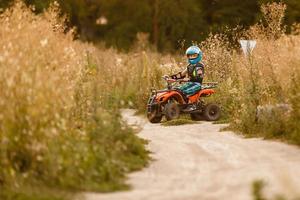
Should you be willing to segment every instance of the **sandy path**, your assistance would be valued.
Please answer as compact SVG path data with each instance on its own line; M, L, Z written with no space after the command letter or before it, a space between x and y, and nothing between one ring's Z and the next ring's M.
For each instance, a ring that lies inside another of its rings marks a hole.
M266 192L272 196L279 193L291 197L300 196L300 149L294 146L272 141L266 141L259 139L245 139L231 132L218 132L225 125L214 125L208 122L203 122L199 124L165 127L158 124L151 124L141 117L133 116L133 110L124 110L124 116L130 125L138 125L144 127L139 136L150 141L148 148L153 153L152 157L156 160L151 163L149 167L139 172L131 174L128 181L133 187L132 191L107 194L86 194L86 200L217 200L245 200L252 199L251 194L251 184L254 180L261 179L265 180L268 184Z

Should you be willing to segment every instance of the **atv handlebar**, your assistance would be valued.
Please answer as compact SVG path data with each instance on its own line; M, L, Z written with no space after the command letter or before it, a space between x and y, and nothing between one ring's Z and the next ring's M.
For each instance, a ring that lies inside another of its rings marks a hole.
M166 82L170 83L174 83L179 82L177 83L185 82L189 82L187 80L179 79L173 79L168 76L169 75L165 75L162 77Z
M172 86L171 87L171 83L178 83L189 82L188 80L180 79L173 79L169 77L171 76L166 75L165 74L162 78L167 82L169 90ZM205 89L216 88L218 84L218 82L203 82L202 84L202 88Z
M166 81L170 83L177 83L186 82L190 82L188 80L178 79L179 80L173 79L167 79Z

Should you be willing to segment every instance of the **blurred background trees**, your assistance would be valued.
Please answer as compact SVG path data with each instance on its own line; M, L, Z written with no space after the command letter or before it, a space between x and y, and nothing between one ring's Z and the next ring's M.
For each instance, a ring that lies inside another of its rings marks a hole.
M205 39L209 32L221 32L228 27L234 27L238 25L246 27L253 24L258 21L260 13L260 5L269 2L274 2L274 0L251 0L247 1L233 0L125 0L57 0L61 6L63 12L69 16L70 21L70 25L77 27L79 36L82 40L92 41L96 43L103 43L107 46L113 46L121 49L128 50L132 45L136 37L137 33L142 32L149 33L151 42L159 51L172 51L181 47L182 41L186 41L188 46L192 41L201 41ZM289 26L296 22L300 22L300 0L283 0L287 5L287 14L285 20L285 24ZM37 14L49 5L53 0L23 0L29 5L35 5ZM4 8L11 4L13 0L0 0L0 7Z

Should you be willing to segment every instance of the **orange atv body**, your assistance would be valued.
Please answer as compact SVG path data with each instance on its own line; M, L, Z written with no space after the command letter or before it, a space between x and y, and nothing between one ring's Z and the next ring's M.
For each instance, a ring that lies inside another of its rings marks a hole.
M190 115L193 120L200 120L205 119L210 121L214 121L219 119L220 115L220 107L216 104L205 104L202 98L210 96L214 94L215 92L214 88L216 83L212 85L204 85L203 88L193 95L191 96L187 96L180 90L176 88L172 87L172 85L168 83L168 89L156 91L157 90L152 90L152 93L149 99L147 109L147 114L148 118L151 123L160 123L164 115L167 120L172 120L178 118L181 113L191 114Z
M172 90L164 92L161 93L156 96L156 101L162 103L167 101L171 98L175 98L180 104L192 103L196 103L200 98L200 97L204 97L209 96L215 93L215 90L211 89L205 89L201 90L192 96L187 97L187 99L182 95L185 95L181 92L177 90ZM188 101L188 102L185 101L189 100Z

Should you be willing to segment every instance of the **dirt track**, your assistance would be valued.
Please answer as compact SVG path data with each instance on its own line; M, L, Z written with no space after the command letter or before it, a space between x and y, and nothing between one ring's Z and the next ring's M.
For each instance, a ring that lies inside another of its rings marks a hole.
M262 139L245 139L231 132L218 132L225 125L214 125L208 122L201 122L200 124L166 127L156 124L150 124L144 118L133 116L133 110L124 110L124 116L130 125L138 125L144 128L138 135L150 141L148 148L153 153L152 157L156 160L151 163L149 167L139 172L134 173L129 176L128 183L132 185L133 189L127 192L120 192L108 194L86 194L86 200L216 200L247 200L252 199L251 192L251 185L254 180L261 179L268 183L267 188L265 192L272 196L279 193L291 198L296 196L300 197L300 149L294 146L288 145L279 142L260 140Z

